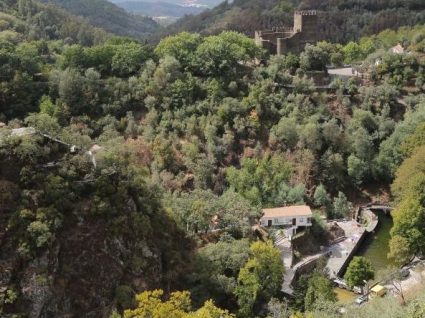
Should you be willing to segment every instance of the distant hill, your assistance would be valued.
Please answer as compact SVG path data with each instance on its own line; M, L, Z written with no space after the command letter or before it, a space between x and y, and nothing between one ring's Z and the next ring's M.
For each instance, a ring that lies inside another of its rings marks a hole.
M52 3L61 7L73 14L84 17L93 25L102 28L108 32L123 36L129 36L141 39L145 38L149 35L158 30L160 27L153 19L139 15L134 15L127 12L123 9L112 3L105 0L41 0L41 2Z
M236 30L253 37L254 30L286 25L292 25L293 19L293 11L299 9L315 9L320 10L320 24L318 28L321 38L341 43L357 39L362 36L377 33L388 28L395 29L401 26L425 23L425 0L395 0L391 1L373 0L234 0L233 2L227 1L214 8L195 15L182 18L165 30L154 36L153 41L157 41L165 35L183 31L198 32L205 34L213 34L225 30Z
M162 0L158 1L154 0L109 0L129 12L151 17L161 25L168 25L176 21L180 18L186 15L195 15L200 13L209 8L212 8L221 3L223 0Z
M151 17L167 16L172 17L181 17L185 15L201 13L205 8L204 7L186 6L164 2L155 2L133 1L127 1L118 3L119 6L130 12L141 14Z
M0 31L3 31L16 41L19 39L27 39L49 41L62 40L67 44L78 44L88 46L102 43L110 38L112 34L105 31L104 29L92 26L84 17L75 15L64 9L51 3L47 4L34 0L25 2L21 2L13 0L0 1Z
M179 5L189 7L205 7L212 8L223 2L225 0L165 0L159 2L165 2L169 4ZM130 0L131 1L134 2L145 2L156 3L159 1L155 0ZM129 1L129 0L109 0L112 2L118 4L124 3ZM231 2L233 1L228 1Z

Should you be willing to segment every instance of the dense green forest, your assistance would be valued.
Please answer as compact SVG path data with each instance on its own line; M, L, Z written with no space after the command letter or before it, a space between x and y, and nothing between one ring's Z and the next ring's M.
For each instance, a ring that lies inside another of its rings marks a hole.
M318 32L319 38L338 43L344 43L354 40L358 40L361 36L372 35L389 28L394 29L407 25L411 26L425 22L425 3L420 0L396 0L392 1L370 0L357 0L353 1L337 0L236 0L232 1L226 1L214 8L197 15L185 17L170 26L165 30L154 35L153 39L158 40L166 34L173 34L184 31L193 32L199 32L203 34L215 34L225 30L234 30L252 37L255 30L268 29L279 26L293 26L293 11L299 9L315 9L320 10Z
M132 39L113 36L58 8L29 0L0 2L0 291L0 314L6 317L215 317L275 317L341 317L330 282L321 267L301 279L295 288L296 300L287 299L280 294L284 269L279 252L269 240L260 240L251 229L262 208L307 203L331 219L347 217L353 204L370 199L365 192L374 189L385 191L391 183L396 206L390 256L402 264L414 255L425 255L424 211L425 31L423 24L385 32L342 45L325 42L307 46L301 55L269 56L243 34L227 31L208 36L185 32L162 39L155 48ZM345 317L375 317L385 309L386 317L420 318L424 310L420 297L404 306L384 299L358 309L352 308ZM326 77L326 66L355 63L365 78L333 79L326 89L317 87L311 76L318 73ZM325 230L318 217L311 232L315 239L322 240ZM408 54L393 54L388 49L401 42ZM422 3L412 1L406 10L417 10Z
M102 28L108 32L123 36L130 36L139 39L145 39L149 35L156 31L160 28L158 24L150 18L139 15L133 15L127 12L123 9L108 1L104 0L41 0L41 2L54 4L63 8L69 12L75 15L84 17L94 26Z

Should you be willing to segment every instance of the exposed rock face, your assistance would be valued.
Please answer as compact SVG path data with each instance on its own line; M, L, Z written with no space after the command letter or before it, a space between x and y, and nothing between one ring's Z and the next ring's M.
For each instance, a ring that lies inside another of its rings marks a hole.
M60 176L52 173L32 183L20 184L15 180L4 181L15 184L13 196L15 204L9 199L7 207L0 208L0 317L11 317L17 313L29 318L108 317L113 306L123 304L115 301L118 286L125 286L124 290L134 293L149 289L178 287L179 278L186 271L192 245L163 210L155 193L147 186L134 182L123 172L98 176L93 182L83 188L70 187L66 176ZM0 180L6 176L0 174Z
M110 228L104 220L93 220L79 224L73 224L59 233L54 244L41 255L30 262L23 264L16 259L16 254L12 253L2 254L0 266L0 288L7 289L12 287L19 295L17 302L12 305L4 305L5 312L20 312L27 313L30 318L52 317L107 317L110 311L110 307L113 302L115 288L122 284L130 286L136 291L162 287L164 282L163 262L164 256L155 242L147 242L141 237L136 236L130 240L126 237L115 237L109 232ZM185 243L182 236L178 241ZM159 241L162 235L158 232ZM189 246L182 246L183 250Z

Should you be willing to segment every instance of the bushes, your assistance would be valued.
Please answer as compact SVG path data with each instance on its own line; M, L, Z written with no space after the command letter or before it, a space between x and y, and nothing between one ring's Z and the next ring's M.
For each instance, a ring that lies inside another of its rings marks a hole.
M28 226L27 230L31 236L35 241L35 243L38 248L42 247L48 243L52 237L52 233L50 231L49 225L40 221L34 221Z
M261 242L256 242L251 245L251 257L241 269L238 276L238 285L234 293L238 296L239 314L243 317L252 317L254 312L253 308L260 300L267 301L278 294L282 287L284 268L281 259L280 251L269 241L265 243Z
M115 297L118 305L123 309L129 309L134 308L136 304L135 297L135 293L131 287L126 285L121 285L116 287L115 292Z

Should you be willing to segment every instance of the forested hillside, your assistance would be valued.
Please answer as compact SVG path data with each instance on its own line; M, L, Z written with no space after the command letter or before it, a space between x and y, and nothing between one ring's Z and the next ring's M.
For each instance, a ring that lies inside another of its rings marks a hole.
M296 287L297 298L286 298L280 292L285 269L278 249L261 232L253 230L263 208L306 203L316 210L310 236L319 243L327 238L322 218L341 219L350 217L352 203L371 201L374 194L388 196L391 183L396 208L390 256L399 262L425 254L423 181L425 102L425 27L421 25L383 32L345 45L327 42L307 46L301 55L268 56L249 38L237 32L223 32L211 37L189 32L163 38L155 48L128 38L114 37L57 8L28 0L1 2L0 37L0 317L180 317L184 318L249 317L363 317L420 318L424 302L409 300L404 307L393 301L379 301L341 315L327 273L319 268L308 274ZM363 77L329 78L330 85L317 85L312 77L328 78L327 65L355 64ZM388 49L401 42L406 53L395 54Z
M164 2L174 5L183 5L189 7L209 7L211 8L223 2L222 0L165 0ZM111 0L111 2L119 4L120 3L131 1L136 2L147 2L154 3L158 1L154 0Z
M0 30L4 39L15 43L28 41L47 40L63 40L69 44L79 43L83 45L92 45L103 41L110 36L107 32L99 28L94 27L81 17L74 16L64 10L52 5L44 5L37 1L32 1L22 0L18 1L12 0L7 0L0 3L0 16L2 23Z
M135 1L125 1L117 4L129 12L133 12L138 14L142 14L148 16L155 17L162 16L179 17L190 14L197 14L203 11L205 8L182 6L182 5L164 2L159 1L157 2Z
M155 40L166 34L174 34L182 31L199 32L206 34L213 34L225 30L235 30L252 37L255 30L266 29L278 26L292 26L293 11L297 9L315 9L320 10L320 24L318 28L318 33L321 38L332 42L345 43L351 40L357 40L362 36L374 34L388 28L394 29L406 25L413 25L425 22L425 2L420 0L399 0L391 1L369 0L351 1L333 0L236 0L225 2L215 8L194 16L185 17L170 26L159 36L155 36Z
M67 11L75 15L81 16L87 19L92 25L103 29L111 33L123 36L129 36L139 39L143 39L159 29L159 25L150 18L139 15L133 15L127 12L123 9L108 1L104 0L39 0L42 2L55 4L63 8Z
M12 313L33 317L68 315L101 317L108 315L114 294L124 303L133 296L129 285L138 285L140 289L164 287L176 288L180 281L178 277L187 270L192 244L176 226L161 206L158 188L146 179L146 169L112 158L106 159L103 172L92 176L93 162L81 148L71 154L66 142L75 142L80 148L85 141L70 131L64 134L63 142L59 143L36 134L30 134L14 141L3 138L11 131L0 128L0 260L0 316L7 317ZM52 79L65 61L64 48L74 50L81 46L101 45L111 49L114 69L123 76L129 57L135 67L142 56L152 51L128 40L114 38L103 30L94 28L81 18L70 15L61 9L31 1L10 1L1 3L0 30L0 121L6 120L14 127L12 118L24 118L30 113L38 111L41 99L45 110L50 113L52 105L46 95L49 91L68 92L70 98L78 103L72 75L66 79L59 73L63 83L55 88ZM55 121L39 131L51 132L53 140L62 130ZM93 98L101 93L97 89L104 85L92 69ZM35 121L50 124L36 115ZM93 61L100 57L93 48ZM78 48L73 58L79 58ZM28 175L22 179L24 170Z

